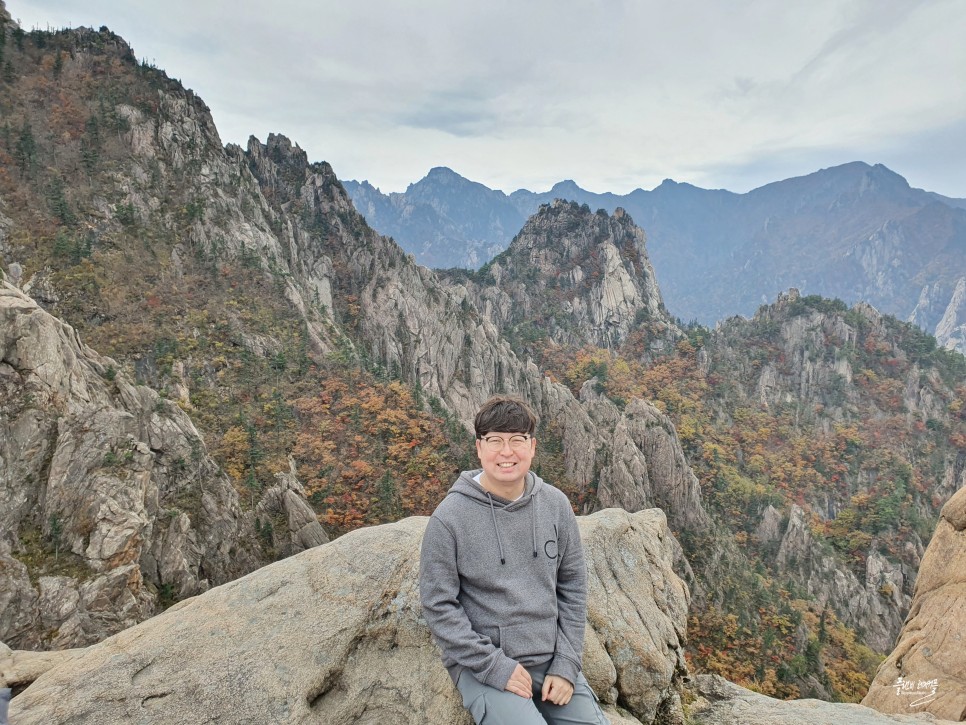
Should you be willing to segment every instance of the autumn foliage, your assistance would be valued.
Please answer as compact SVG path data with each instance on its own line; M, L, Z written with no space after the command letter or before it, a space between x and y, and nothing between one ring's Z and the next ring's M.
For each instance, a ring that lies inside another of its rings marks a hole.
M311 501L322 511L324 525L335 533L363 525L384 522L411 515L429 515L445 494L456 475L449 442L444 438L440 422L419 408L410 389L398 381L378 383L360 372L342 377L321 378L318 393L293 400L293 405L300 424L293 451Z

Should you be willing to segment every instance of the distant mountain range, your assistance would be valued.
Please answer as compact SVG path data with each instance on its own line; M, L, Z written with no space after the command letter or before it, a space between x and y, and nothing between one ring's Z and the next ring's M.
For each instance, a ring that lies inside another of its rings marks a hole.
M367 182L343 182L354 204L376 230L392 237L425 267L479 267L508 246L525 221L541 205L558 197L609 211L622 206L647 233L649 252L669 311L678 318L710 324L734 315L750 316L762 304L789 288L851 302L865 301L886 312L911 321L936 335L943 345L966 352L966 201L910 187L904 178L884 166L855 162L767 185L743 194L702 188L667 180L651 191L639 189L625 195L592 193L567 180L540 194L522 189L508 195L464 178L448 168L438 167L402 193L384 194Z

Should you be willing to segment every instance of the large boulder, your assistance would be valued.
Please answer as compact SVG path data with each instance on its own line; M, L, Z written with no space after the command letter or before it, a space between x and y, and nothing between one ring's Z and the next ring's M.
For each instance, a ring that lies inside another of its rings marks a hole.
M927 712L952 721L966 721L966 488L962 488L942 508L939 522L921 563L911 609L892 653L880 666L863 704L884 712L898 713Z
M417 578L420 546L426 518L410 518L394 524L358 530L180 603L156 617L87 649L81 656L47 671L11 702L11 720L21 725L73 722L121 723L140 722L190 723L214 720L221 722L418 723L469 723L421 616ZM672 570L673 540L661 510L630 513L611 508L579 520L589 563L589 611L584 663L588 679L618 722L668 723L683 722L679 693L686 671L683 650L689 594Z

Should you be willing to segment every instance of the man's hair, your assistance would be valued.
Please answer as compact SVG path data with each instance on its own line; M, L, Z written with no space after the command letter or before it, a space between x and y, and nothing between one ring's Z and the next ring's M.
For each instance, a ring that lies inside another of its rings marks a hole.
M515 397L498 395L490 398L480 409L476 415L474 422L475 433L477 438L481 438L492 432L505 432L533 434L537 423L537 417L531 408L522 400Z

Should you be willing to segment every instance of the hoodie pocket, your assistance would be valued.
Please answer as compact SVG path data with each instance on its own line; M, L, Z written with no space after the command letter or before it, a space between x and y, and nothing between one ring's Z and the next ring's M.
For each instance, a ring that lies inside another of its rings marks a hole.
M508 657L515 658L547 654L554 654L557 632L557 621L555 617L516 624L500 626L500 647Z

